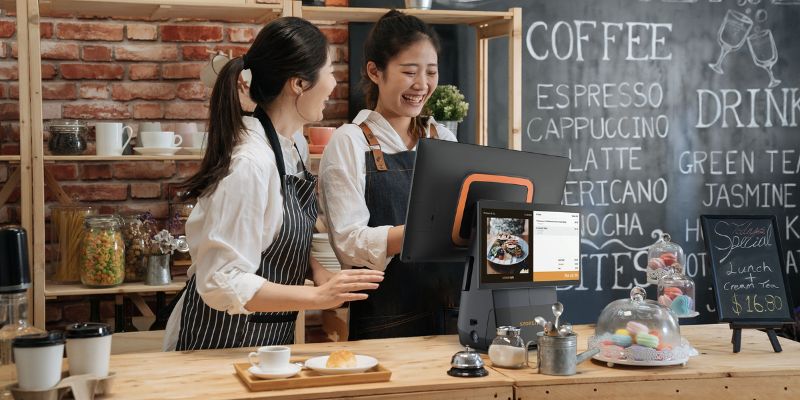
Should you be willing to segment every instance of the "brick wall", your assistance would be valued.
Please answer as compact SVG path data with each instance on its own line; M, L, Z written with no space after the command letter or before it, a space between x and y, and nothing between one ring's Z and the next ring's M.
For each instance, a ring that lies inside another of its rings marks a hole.
M131 125L137 132L139 122L159 120L166 131L180 122L195 122L204 130L210 92L199 80L199 72L209 58L208 50L231 52L234 56L243 55L261 26L223 21L200 21L166 20L148 21L111 18L78 18L67 15L42 15L41 23L42 78L43 114L45 121L61 118L81 119L90 123L100 121L118 121ZM172 183L181 181L197 170L200 162L61 162L45 166L61 184L65 192L78 202L94 205L103 213L149 211L163 221L168 217ZM17 61L16 29L14 16L2 16L0 23L0 154L19 154ZM347 118L348 69L347 26L340 24L320 24L332 45L336 78L339 83L326 109L323 125L338 126ZM63 302L48 302L47 313L48 328L88 318L88 303L78 298ZM14 205L0 208L0 223L13 217L18 210ZM0 184L11 174L7 164L0 163ZM109 298L101 308L104 319L113 311ZM54 204L56 198L47 190L46 201L48 206ZM328 5L347 5L347 0L328 1ZM88 154L93 154L93 134L90 133ZM18 192L10 200L18 201ZM44 132L44 141L50 137Z

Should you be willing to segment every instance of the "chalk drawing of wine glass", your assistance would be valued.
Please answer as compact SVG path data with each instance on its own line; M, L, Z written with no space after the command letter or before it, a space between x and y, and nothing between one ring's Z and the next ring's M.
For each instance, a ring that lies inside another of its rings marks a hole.
M768 87L773 88L779 85L781 81L775 78L772 68L778 59L778 55L773 35L771 30L768 29L755 32L747 37L747 41L754 63L768 72L770 79Z
M720 74L724 73L721 66L722 63L729 52L738 50L744 43L749 33L753 26L753 20L746 15L740 12L733 10L728 10L720 27L718 34L718 40L721 47L721 51L718 60L714 63L708 65L711 69Z

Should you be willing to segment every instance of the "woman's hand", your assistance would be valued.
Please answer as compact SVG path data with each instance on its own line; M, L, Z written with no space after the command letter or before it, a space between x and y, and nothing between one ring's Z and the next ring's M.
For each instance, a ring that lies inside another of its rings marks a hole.
M333 274L324 284L315 288L314 302L319 309L328 309L337 307L346 302L362 300L369 298L366 293L352 293L359 291L377 289L384 276L384 272L367 269L352 269Z
M320 264L318 260L312 256L310 259L310 263L312 272L312 279L315 286L322 286L332 278L335 274L324 267Z

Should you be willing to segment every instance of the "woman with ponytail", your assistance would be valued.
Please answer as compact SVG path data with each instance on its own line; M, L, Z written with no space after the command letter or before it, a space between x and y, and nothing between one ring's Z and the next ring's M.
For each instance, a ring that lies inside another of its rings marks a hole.
M425 103L437 86L439 41L434 30L418 18L393 10L380 18L371 31L364 45L364 63L362 67L362 84L368 109L362 110L350 124L343 125L334 134L324 153L320 168L322 191L333 246L343 264L386 273L378 291L371 292L368 300L350 304L349 340L455 333L463 265L404 263L397 256L401 249L416 145L421 137L455 141L455 135L432 119L420 116Z
M310 256L312 229L317 216L316 201L316 180L305 168L304 162L292 139L304 124L321 120L325 102L335 86L326 37L313 25L303 19L288 17L272 21L262 29L246 54L227 63L220 72L212 92L207 150L199 171L182 185L187 197L197 198L197 203L186 223L186 232L193 263L188 273L189 279L169 319L164 346L165 350L187 350L288 344L293 342L295 319L299 310L331 308L345 302L366 299L367 295L355 291L375 289L382 278L382 272L348 271L333 275ZM252 118L242 111L238 88L245 87L242 70L250 70L249 97L257 106ZM306 277L314 281L315 287L303 286Z

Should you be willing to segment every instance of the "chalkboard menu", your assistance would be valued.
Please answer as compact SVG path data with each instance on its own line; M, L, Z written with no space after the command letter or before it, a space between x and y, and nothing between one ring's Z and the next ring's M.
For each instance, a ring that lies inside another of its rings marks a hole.
M786 289L779 239L776 235L776 219L771 216L701 216L703 232L712 270L719 320L730 322L748 322L767 321L772 322L791 321L791 301Z
M646 281L647 248L666 231L686 252L685 272L697 283L696 306L701 316L681 323L717 321L716 303L712 289L712 265L702 241L700 214L773 214L778 218L772 233L783 242L784 252L772 255L784 261L789 289L800 291L800 76L800 0L508 0L468 2L477 8L498 10L522 6L522 150L569 156L572 160L562 204L582 207L582 270L579 284L559 289L558 296L567 308L564 317L573 322L593 322L608 302L625 297L633 286L645 286L651 299L657 289ZM490 69L490 99L506 98L506 77ZM490 59L502 66L505 42L490 46ZM491 144L504 146L502 126L490 125ZM507 115L496 109L494 103L489 105L490 115ZM786 303L781 313L795 308ZM780 264L772 260L777 275ZM745 299L737 297L743 308Z

